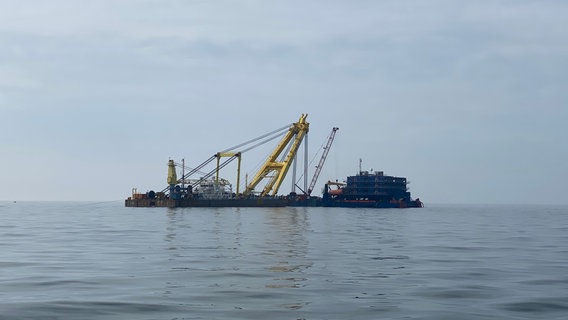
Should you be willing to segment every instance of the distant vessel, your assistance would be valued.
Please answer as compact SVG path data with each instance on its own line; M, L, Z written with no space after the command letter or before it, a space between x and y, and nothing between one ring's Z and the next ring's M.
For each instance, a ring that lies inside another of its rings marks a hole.
M333 141L338 128L334 127L329 136L311 182L307 184L307 134L309 130L309 124L306 120L308 114L303 114L297 122L239 145L217 153L201 164L185 173L185 162L178 164L172 160L168 160L168 186L159 192L151 191L144 193L138 193L136 188L132 190L132 196L125 200L125 206L130 207L274 207L297 206L350 207L363 207L380 208L419 207L423 206L419 200L411 200L407 187L406 178L384 176L381 172L369 173L360 169L357 176L348 177L346 183L336 183L328 182L325 186L323 198L311 195ZM247 183L244 192L239 191L242 153L283 135L284 136L251 181ZM304 166L304 185L303 190L294 183L290 195L278 195L278 190L291 167L292 169L292 182L296 181L296 172L295 159L302 141L305 145ZM220 177L220 170L234 159L238 159L236 191L233 192L230 182ZM207 173L199 171L215 160L217 164L214 170ZM182 168L182 177L178 180L176 168ZM201 178L190 178L195 174L201 174ZM264 183L259 192L254 189ZM302 191L296 194L296 187ZM221 158L229 158L222 163ZM330 188L335 185L336 189Z

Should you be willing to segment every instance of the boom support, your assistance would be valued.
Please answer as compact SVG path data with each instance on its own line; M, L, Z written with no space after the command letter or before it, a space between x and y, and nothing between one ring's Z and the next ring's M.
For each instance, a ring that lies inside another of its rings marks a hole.
M302 141L309 131L309 123L306 122L307 114L302 114L298 122L294 123L290 126L289 130L255 176L247 187L244 193L246 195L250 194L263 179L270 179L260 194L260 196L265 196L269 194L276 195L296 155Z
M328 139L327 143L322 154L322 156L317 166L316 165L316 170L307 191L308 196L310 195L314 188L325 161L329 152L331 146L333 142L336 131L340 128L334 127L331 132Z

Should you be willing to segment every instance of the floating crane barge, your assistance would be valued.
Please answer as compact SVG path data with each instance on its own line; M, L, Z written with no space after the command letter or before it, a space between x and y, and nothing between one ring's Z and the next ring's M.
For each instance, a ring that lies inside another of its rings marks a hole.
M408 191L406 178L386 176L381 172L370 172L359 170L358 175L348 177L346 183L332 182L325 184L323 197L310 196L326 159L338 128L334 127L329 136L311 182L307 185L307 156L308 152L307 137L309 130L309 124L306 120L308 114L302 114L299 121L234 147L218 152L201 164L187 173L184 161L180 164L169 159L168 168L167 186L159 192L151 191L144 193L138 193L136 188L132 190L132 196L125 200L125 207L283 207L288 206L392 208L422 207L420 199L412 200ZM251 181L246 186L244 191L239 190L242 153L281 136L283 137ZM236 159L238 159L236 191L232 191L232 185L226 180L220 177L220 170ZM304 185L303 189L296 185L296 156L303 141L305 146L304 165ZM288 196L278 195L278 190L292 166L292 190ZM216 159L216 168L207 173L199 171ZM182 177L178 179L176 170L180 166L182 170ZM195 174L203 174L199 179L192 178ZM263 183L262 190L254 191ZM296 193L296 188L301 189L301 193Z

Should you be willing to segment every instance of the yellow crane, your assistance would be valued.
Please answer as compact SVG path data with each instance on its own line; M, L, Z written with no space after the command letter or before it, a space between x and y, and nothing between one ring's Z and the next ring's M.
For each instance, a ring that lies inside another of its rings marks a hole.
M241 165L242 153L257 147L283 135L283 137L277 146L248 185L242 195L246 196L252 194L254 190L263 180L267 179L268 181L264 186L262 191L257 193L259 196L276 195L294 159L301 144L306 137L309 130L309 124L306 120L308 114L302 114L299 121L230 148L224 150L215 154L207 160L198 166L185 173L185 165L182 165L183 174L182 178L178 179L175 170L175 166L180 166L171 159L168 163L168 187L164 188L163 192L169 189L172 195L176 183L188 181L189 177L198 172L207 165L217 159L217 164L215 169L203 175L197 182L192 182L195 186L215 175L215 183L218 184L221 179L219 175L221 170L233 160L238 159L236 196L241 195L239 188L240 183ZM221 158L229 158L227 159L221 163Z
M276 195L292 163L303 140L309 131L309 124L306 120L308 114L302 114L298 122L292 124L289 129L276 148L270 155L255 176L247 186L243 195L250 195L258 184L266 178L268 181L258 196Z

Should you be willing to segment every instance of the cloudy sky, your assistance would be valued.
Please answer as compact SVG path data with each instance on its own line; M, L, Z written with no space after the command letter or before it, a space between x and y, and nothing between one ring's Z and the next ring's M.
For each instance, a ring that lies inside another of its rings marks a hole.
M126 198L135 186L141 191L165 187L167 159L186 160L187 165L196 165L218 151L296 121L302 113L309 113L311 160L334 125L340 128L318 184L356 173L361 158L365 168L409 178L411 194L427 203L567 203L568 157L568 3L564 0L457 1L453 0L262 1L142 0L50 0L1 0L0 5L0 200L117 200ZM242 158L246 168L258 166L269 151L259 151ZM225 176L232 181L235 174L229 169Z

